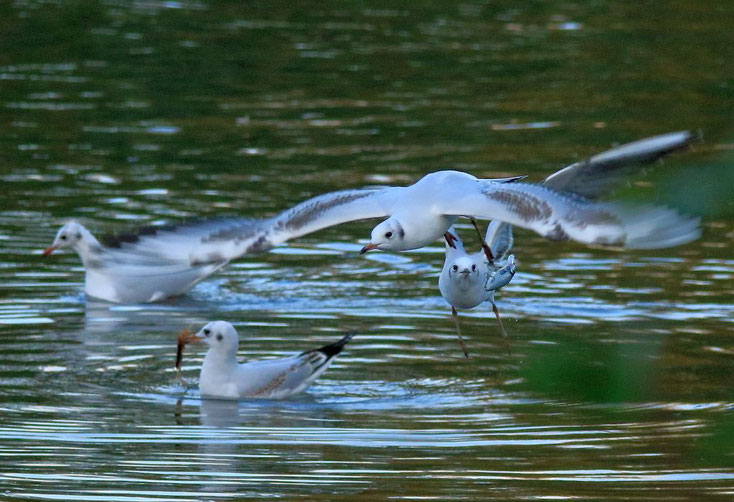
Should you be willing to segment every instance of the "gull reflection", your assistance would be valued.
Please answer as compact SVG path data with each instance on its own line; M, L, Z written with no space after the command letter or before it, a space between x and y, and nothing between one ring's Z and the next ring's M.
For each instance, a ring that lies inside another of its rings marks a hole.
M274 480L284 476L289 479L287 471L279 472L278 465L287 466L309 459L325 459L327 454L328 445L309 441L305 448L300 446L300 441L305 441L313 429L335 427L329 406L322 406L311 396L304 394L296 400L279 401L257 400L237 401L233 400L203 399L199 402L199 415L201 439L198 444L199 474L205 481L201 490L210 493L220 493L250 488L260 490L265 479Z

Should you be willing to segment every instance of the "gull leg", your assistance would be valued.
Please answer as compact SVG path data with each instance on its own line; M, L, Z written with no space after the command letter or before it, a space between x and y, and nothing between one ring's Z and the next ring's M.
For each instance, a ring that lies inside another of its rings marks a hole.
M486 256L490 264L494 264L494 257L492 252L480 230L477 222L474 217L469 217L469 218L477 233L483 249Z
M455 240L456 242L457 238L453 233L447 231L444 235L444 237L446 241L450 247L456 249Z
M512 354L511 353L509 339L508 335L503 325L503 323L500 317L499 311L497 307L495 302L493 300L492 305L493 311L495 315L499 325L506 347L508 355Z
M458 340L461 347L466 358L469 358L469 355L467 347L462 337L458 316L456 309L452 305L452 316L454 320L458 335Z

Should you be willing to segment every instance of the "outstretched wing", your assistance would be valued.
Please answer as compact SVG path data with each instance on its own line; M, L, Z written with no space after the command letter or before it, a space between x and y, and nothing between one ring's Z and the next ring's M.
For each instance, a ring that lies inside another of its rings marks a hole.
M607 195L624 180L653 162L675 151L689 147L696 138L687 130L648 138L619 146L596 155L590 158L573 164L549 176L542 184L557 191L567 192L592 200ZM692 227L694 220L681 220L682 227L663 230L662 225L667 222L675 225L677 220L671 216L672 211L666 215L660 212L649 213L650 208L647 208L647 223L641 220L632 227L641 233L645 228L658 229L644 243L641 235L634 239L638 246L642 246L673 245L679 241L684 242L697 238L698 234ZM512 225L497 220L490 222L485 239L498 261L506 257L513 245ZM536 203L528 199L527 203L539 207ZM654 225L650 225L650 219L654 221ZM628 228L628 235L633 228ZM630 212L628 208L624 213Z
M500 262L506 258L513 245L514 241L512 225L501 221L493 220L488 226L485 238L485 241L489 246L496 262Z
M109 263L146 266L167 265L178 263L194 266L216 263L225 263L237 256L240 250L267 248L260 240L268 229L267 220L230 218L198 221L159 227L145 227L134 232L103 237L101 241L104 247L105 261Z
M175 262L196 266L204 264L224 263L247 254L265 251L288 240L331 226L354 220L387 216L394 205L399 188L377 188L371 189L337 191L318 196L301 203L275 217L266 219L251 219L233 218L198 221L171 226L141 228L137 232L115 235L102 239L107 263L132 264L143 266L165 265Z
M673 152L688 148L695 140L694 135L687 131L680 131L656 136L625 144L606 151L585 160L573 164L551 175L543 181L544 185L559 191L563 191L573 193L589 199L596 199L607 195L622 182L648 165Z
M283 212L270 220L269 242L273 245L332 226L351 221L372 218L386 217L391 213L404 187L382 187L384 188L346 190L327 193L307 200Z
M445 215L472 215L478 218L493 219L532 230L552 240L570 239L587 244L633 248L665 248L685 243L700 237L699 220L680 215L676 211L663 207L627 205L623 203L596 203L571 194L558 192L542 185L535 185L523 183L500 184L478 180L472 189L454 190L449 196L437 197L433 204Z

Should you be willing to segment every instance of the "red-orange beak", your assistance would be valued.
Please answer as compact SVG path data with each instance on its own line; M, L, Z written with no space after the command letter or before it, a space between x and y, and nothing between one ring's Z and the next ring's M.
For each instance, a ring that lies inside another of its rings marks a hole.
M379 248L377 244L369 243L362 248L360 252L360 255L372 250Z
M58 249L58 246L51 246L49 247L43 251L42 256L45 257L46 257L51 254L57 249Z

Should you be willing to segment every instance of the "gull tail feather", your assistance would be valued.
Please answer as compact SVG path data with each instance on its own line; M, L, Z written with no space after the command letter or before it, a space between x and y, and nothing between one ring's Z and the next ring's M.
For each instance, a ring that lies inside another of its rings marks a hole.
M356 333L351 332L344 335L343 338L336 342L313 350L304 352L303 354L308 354L314 352L319 352L325 355L328 359L332 359L342 352L347 343L351 340Z
M325 372L338 355L342 352L345 345L351 340L355 333L347 333L342 339L334 343L324 346L320 348L304 352L300 354L300 358L306 358L312 366L311 374L298 386L295 392L299 392L305 389L322 374Z

